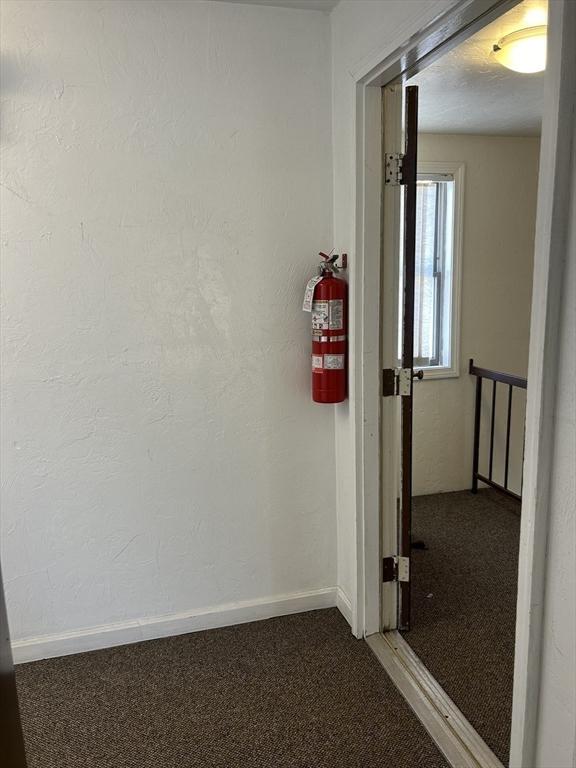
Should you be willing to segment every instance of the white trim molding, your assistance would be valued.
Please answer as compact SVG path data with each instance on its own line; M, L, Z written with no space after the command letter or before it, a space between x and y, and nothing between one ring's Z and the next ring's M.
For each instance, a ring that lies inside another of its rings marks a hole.
M109 624L58 634L39 636L13 642L12 647L15 664L68 655L150 640L239 624L325 608L338 607L348 621L351 613L350 601L337 587L328 588L220 605L192 611Z
M553 457L554 416L556 404L561 295L568 241L572 184L570 159L573 151L576 78L574 43L576 32L576 3L572 0L556 0L549 4L547 69L545 73L543 115L537 209L526 416L526 429L521 521L510 768L521 768L535 765L535 751L538 728L538 705L540 689L543 612L549 520L550 485Z
M419 658L396 630L382 634L376 634L366 638L369 646L411 708L422 723L444 756L454 768L504 768L502 764L431 674Z
M340 612L347 622L351 625L352 623L352 607L350 599L342 589L339 586L336 590L336 606Z

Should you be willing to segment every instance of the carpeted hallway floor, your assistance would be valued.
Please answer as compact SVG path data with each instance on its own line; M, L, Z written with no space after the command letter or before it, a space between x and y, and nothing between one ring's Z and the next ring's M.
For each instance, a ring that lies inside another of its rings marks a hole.
M30 768L368 768L446 768L447 764L366 645L352 637L348 626L336 608L22 665L16 669Z
M416 497L413 506L413 540L424 540L427 550L412 550L412 629L403 635L441 685L504 764L508 765L512 693L520 511L520 504L489 489L474 495L467 491Z

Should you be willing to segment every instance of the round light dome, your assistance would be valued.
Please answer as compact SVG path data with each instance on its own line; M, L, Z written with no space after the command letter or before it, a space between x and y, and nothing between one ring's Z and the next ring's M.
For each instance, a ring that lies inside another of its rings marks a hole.
M500 64L514 71L524 73L532 73L544 71L546 64L547 26L541 25L519 30L503 37L493 48L493 55Z

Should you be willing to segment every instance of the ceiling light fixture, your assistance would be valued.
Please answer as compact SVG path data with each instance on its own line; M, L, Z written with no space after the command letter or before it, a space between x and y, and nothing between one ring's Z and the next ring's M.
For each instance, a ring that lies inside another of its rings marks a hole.
M533 73L543 71L546 66L547 26L540 25L519 30L505 36L493 47L493 55L500 64L514 71L522 73Z

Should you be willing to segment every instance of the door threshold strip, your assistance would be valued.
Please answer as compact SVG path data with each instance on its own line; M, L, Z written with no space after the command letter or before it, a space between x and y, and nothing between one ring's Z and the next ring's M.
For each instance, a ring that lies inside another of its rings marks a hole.
M505 768L500 761L427 669L398 631L391 631L383 634L377 633L367 637L366 641L375 655L442 753L453 768Z

